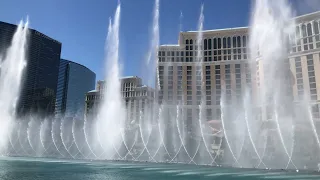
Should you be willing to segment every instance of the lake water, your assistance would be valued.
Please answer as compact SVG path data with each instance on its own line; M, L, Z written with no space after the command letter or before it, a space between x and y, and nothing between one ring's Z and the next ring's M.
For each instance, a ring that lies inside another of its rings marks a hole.
M93 161L95 162L82 161L47 159L12 158L0 158L0 179L3 180L103 180L172 180L207 180L211 179L218 180L256 180L261 179L284 180L288 179L301 180L320 179L320 174L309 172L302 172L298 173L294 172L274 171L250 169L217 168L215 167L198 166L175 164L165 164L143 163L119 162L111 162Z

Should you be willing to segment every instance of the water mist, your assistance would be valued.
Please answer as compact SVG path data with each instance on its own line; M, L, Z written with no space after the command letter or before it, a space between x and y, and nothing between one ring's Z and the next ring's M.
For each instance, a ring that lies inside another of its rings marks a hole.
M0 87L0 113L1 117L0 136L1 136L0 143L0 153L4 153L5 149L7 148L9 137L14 124L15 116L15 110L17 101L20 94L22 76L27 62L26 57L27 46L28 24L28 19L25 24L23 21L20 22L14 35L10 46L0 60L1 64Z

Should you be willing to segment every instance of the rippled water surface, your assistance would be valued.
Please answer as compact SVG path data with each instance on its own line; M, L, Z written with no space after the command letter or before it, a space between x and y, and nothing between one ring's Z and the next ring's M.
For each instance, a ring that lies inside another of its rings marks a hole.
M308 179L320 179L320 174L309 172L301 172L269 171L265 170L247 169L220 168L212 167L198 166L175 164L164 164L142 163L120 162L105 162L75 161L51 159L40 159L18 158L0 158L0 180L48 180L100 180L104 179L111 180L179 180L210 179L234 180L239 179L247 180L266 179L280 180L293 179L297 180Z

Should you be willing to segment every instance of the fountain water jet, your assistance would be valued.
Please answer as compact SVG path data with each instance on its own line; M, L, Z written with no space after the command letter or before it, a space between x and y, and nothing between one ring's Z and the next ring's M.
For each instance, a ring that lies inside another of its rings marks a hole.
M61 119L60 122L60 136L62 144L65 149L71 158L72 156L72 159L75 159L75 157L70 153L68 148L65 142L64 137L64 133L63 135L64 130L63 126L64 122L64 119Z
M202 5L197 37L197 60L190 64L197 66L197 91L201 84L201 102L199 108L199 118L190 119L193 129L186 132L190 116L184 118L185 109L190 108L184 102L184 94L181 102L173 106L164 102L159 106L155 103L153 107L149 106L140 111L138 117L124 119L123 115L138 112L138 107L124 111L120 90L118 59L119 47L118 38L120 18L120 4L117 9L114 22L110 22L107 41L106 56L107 66L110 70L107 75L106 87L103 92L105 97L99 110L98 119L86 119L78 121L74 118L71 129L67 119L37 121L29 117L24 121L14 121L16 129L9 137L11 148L8 155L38 156L40 146L42 152L41 156L51 155L58 158L101 159L114 159L140 161L147 158L148 161L161 162L165 160L171 163L178 162L199 164L215 163L220 166L216 159L219 155L220 150L228 152L224 157L232 162L225 164L239 167L254 166L259 169L261 165L272 167L267 160L269 154L267 145L272 145L270 149L274 148L277 154L272 159L278 163L285 158L286 168L292 163L294 167L293 158L297 152L296 144L304 140L294 140L301 137L296 131L294 119L288 115L294 114L287 109L289 103L283 97L283 76L276 67L282 63L281 58L287 57L284 46L286 41L285 37L290 31L291 22L287 22L287 10L278 12L276 6L283 7L285 1L272 1L260 0L257 4L253 18L251 48L252 57L258 56L259 63L267 68L261 68L267 75L262 78L261 92L258 96L257 102L252 102L254 94L247 90L243 101L239 107L229 104L222 97L220 103L222 128L216 129L213 134L205 118L206 108L213 107L205 104L206 100L203 66L207 64L203 62L203 5ZM157 78L156 90L160 92L159 70L154 67L156 53L159 43L159 0L156 0L153 21L152 41L150 47L147 63L156 74ZM257 106L262 109L270 105L274 107L271 112L272 118L266 120L254 117L260 113L253 112ZM316 136L316 143L320 147L319 139L316 127L316 123L312 116L310 107L308 105L308 113L313 135L310 131L310 137ZM47 128L51 135L51 140L47 141L45 134ZM281 47L273 44L270 40L280 42ZM252 47L259 47L261 54L254 54L257 50ZM174 62L166 65L175 67L179 63ZM216 142L219 137L221 143L215 143L211 148L212 140ZM271 137L274 134L277 141L273 144ZM149 113L151 108L156 108L155 114ZM194 116L195 107L193 105L191 114ZM129 127L125 126L125 120L130 122ZM244 159L255 160L249 164ZM40 142L38 135L33 135L34 131L40 134ZM133 129L135 135L133 139L131 135ZM265 123L269 123L272 125L264 127ZM272 134L270 127L276 129ZM188 149L189 141L193 147ZM267 14L265 8L271 9ZM180 32L183 26L180 21ZM229 116L228 108L232 110ZM254 58L251 64L255 64ZM93 131L90 125L94 125ZM176 110L176 114L171 112ZM278 144L281 148L276 148ZM182 154L183 159L179 159ZM266 130L261 133L260 130Z
M224 133L224 135L228 148L231 153L232 156L237 164L241 167L242 167L235 155L232 148L231 147L228 135L226 131L225 120L224 115L225 111L224 113L225 107L224 96L221 96L220 104L221 110L221 122Z
M54 135L54 127L56 120L54 121L52 121L51 126L51 135L52 141L57 151L61 156L61 157L65 157L61 152L58 147L55 140Z
M308 116L310 117L308 117L310 124L311 125L314 136L316 139L317 144L320 151L320 142L316 127L315 126L314 120L312 115L312 111L310 105L307 105L308 109Z
M6 150L13 125L15 118L15 110L17 101L20 93L22 76L26 65L26 59L28 27L28 19L24 25L24 21L20 21L16 31L13 36L12 41L10 46L0 60L1 65L0 86L0 113L1 117L0 136L1 136L0 143L0 153L3 154Z
M85 141L85 142L87 145L91 154L93 154L96 159L97 157L97 156L92 149L88 140L88 136L86 130L87 124L87 120L85 117L84 121L83 130Z
M244 117L246 125L249 138L252 145L255 153L257 156L259 160L259 162L261 162L265 167L266 169L267 167L262 160L262 158L261 158L255 143L252 136L253 136L249 123L249 115L250 115L254 114L251 111L252 107L248 105L250 104L249 103L248 92L247 95L245 98L244 103L245 108L246 106L245 111L245 117ZM252 119L251 117L250 119Z
M200 66L199 70L200 69L198 76L200 73L201 93L201 102L199 106L199 122L200 134L204 144L206 150L210 157L213 162L214 160L214 158L213 158L209 149L207 145L206 139L205 139L203 131L203 122L201 121L205 121L203 115L204 117L204 111L206 108L205 101L206 97L205 92L205 82L203 72L203 32L204 14L203 15L204 8L204 4L202 4L201 7L199 20L198 25L197 44L197 68Z
M293 129L286 129L287 126L292 127L293 121L293 98L287 94L287 89L293 88L290 84L290 78L288 81L287 76L290 74L287 65L286 61L288 53L288 49L291 44L289 37L295 34L295 24L293 20L293 13L287 0L270 1L266 0L255 1L255 4L251 22L250 37L250 57L254 65L256 59L259 64L259 74L263 74L260 84L260 93L258 107L265 109L273 108L273 111L266 111L268 116L270 112L273 114L273 122L276 126L280 140L286 155L287 155L290 160L290 154L286 143L293 143L292 137Z
M112 23L110 18L107 38L106 43L106 68L108 71L106 75L106 83L104 88L103 97L102 103L99 110L96 123L96 128L98 132L102 129L105 134L105 141L99 140L99 143L102 143L108 156L109 155L112 154L112 149L121 157L117 149L117 147L121 145L121 138L117 131L124 126L125 117L125 111L122 100L121 93L120 89L121 89L120 75L119 66L119 36L120 18L120 14L121 6L119 2L115 13L114 22Z

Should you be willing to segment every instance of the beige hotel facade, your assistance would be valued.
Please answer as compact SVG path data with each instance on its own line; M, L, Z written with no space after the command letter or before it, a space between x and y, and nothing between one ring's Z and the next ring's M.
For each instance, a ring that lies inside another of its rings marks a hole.
M261 61L257 61L253 71L250 71L250 63L248 51L249 31L248 27L239 27L241 28L220 29L203 31L203 39L202 43L203 57L202 70L205 87L205 100L207 120L219 120L221 113L220 102L222 92L225 92L225 100L226 104L238 104L243 103L243 93L249 88L253 97L258 96L259 92L259 86L262 82L263 78L263 69ZM161 45L158 54L158 75L157 80L160 85L160 89L157 93L159 103L175 106L182 103L186 110L184 115L190 121L199 114L199 105L201 101L201 83L200 67L197 61L197 31L190 31L186 32L180 32L178 45ZM290 50L288 54L288 59L287 68L291 71L293 79L288 92L292 93L292 101L297 103L307 98L307 102L315 105L312 109L312 113L315 118L319 118L320 86L320 16L320 12L310 13L295 18L296 24L296 42Z

